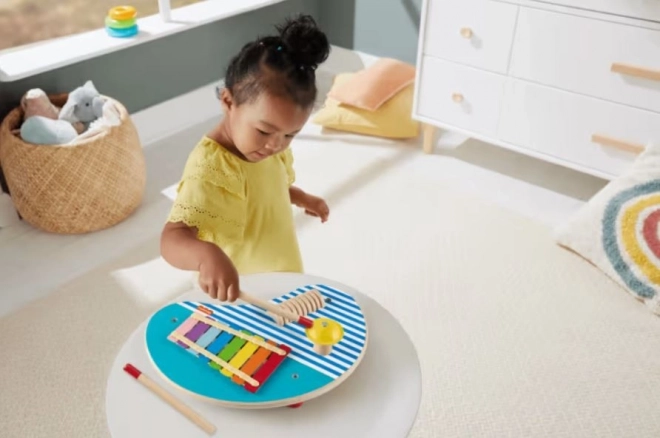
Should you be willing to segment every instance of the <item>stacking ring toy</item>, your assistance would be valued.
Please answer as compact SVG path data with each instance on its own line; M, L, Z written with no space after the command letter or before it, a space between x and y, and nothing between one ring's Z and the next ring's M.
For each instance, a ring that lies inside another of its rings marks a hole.
M118 29L122 29L129 28L134 26L138 23L135 18L131 18L126 20L117 20L113 19L108 16L105 20L105 24L107 28Z
M131 6L117 6L110 9L108 15L111 19L116 20L127 20L136 17L137 13L136 9Z
M107 32L111 37L120 38L125 38L137 35L139 31L136 19L137 12L135 8L131 6L118 6L110 9L105 19L105 27Z
M136 24L135 26L123 29L106 28L107 33L111 36L117 38L125 38L134 36L138 34L138 28Z

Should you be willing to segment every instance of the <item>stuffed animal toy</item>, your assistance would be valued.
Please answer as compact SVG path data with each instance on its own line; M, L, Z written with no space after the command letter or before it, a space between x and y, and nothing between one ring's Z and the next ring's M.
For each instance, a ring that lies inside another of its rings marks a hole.
M74 126L70 123L62 120L58 120L59 108L52 104L45 92L40 89L31 89L21 98L21 104L24 114L23 120L19 132L22 139L27 142L34 144L61 144L70 142L84 129L84 125L80 124Z
M98 93L91 80L89 80L82 86L77 88L69 94L67 101L60 111L59 119L73 123L80 122L84 124L86 130L92 122L103 116L103 106L106 100Z
M79 134L71 123L63 120L53 119L41 116L32 116L23 122L20 129L20 135L23 140L29 143L41 145L59 145L68 143L74 140Z
M58 119L59 109L53 104L51 102L46 94L42 89L30 89L21 99L21 104L24 114L24 120L25 120L33 116L40 116L55 120Z
M64 106L60 109L51 103L45 92L40 89L31 89L20 99L24 114L23 122L18 133L24 141L35 144L46 145L61 145L68 144L77 139L81 134L85 133L93 122L98 121L104 116L103 110L106 99L102 98L91 81L87 81L84 85L77 88L70 93Z
M110 101L106 101L103 107L103 117L100 118L91 123L88 129L77 137L76 142L84 139L91 138L102 133L111 127L120 125L121 121L121 115L115 105Z

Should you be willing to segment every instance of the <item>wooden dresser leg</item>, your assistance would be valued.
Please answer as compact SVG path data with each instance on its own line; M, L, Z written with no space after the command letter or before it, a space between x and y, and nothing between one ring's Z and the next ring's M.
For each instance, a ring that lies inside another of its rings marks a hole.
M434 145L434 140L436 129L436 127L428 124L423 124L423 149L424 153L429 154L433 153Z

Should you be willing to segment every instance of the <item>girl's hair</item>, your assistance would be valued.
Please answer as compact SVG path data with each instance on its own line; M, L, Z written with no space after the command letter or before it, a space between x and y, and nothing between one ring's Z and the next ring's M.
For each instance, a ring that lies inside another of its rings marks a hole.
M327 37L317 26L313 18L308 15L302 15L287 20L284 24L276 27L279 35L262 37L245 45L239 53L231 61L226 71L225 86L232 94L234 100L237 105L254 100L264 91L279 96L288 98L300 106L307 108L315 102L317 92L315 71L318 65L326 60L331 49Z

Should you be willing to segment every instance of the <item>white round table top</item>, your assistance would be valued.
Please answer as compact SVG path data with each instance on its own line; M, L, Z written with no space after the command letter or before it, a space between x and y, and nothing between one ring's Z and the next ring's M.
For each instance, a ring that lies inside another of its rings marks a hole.
M322 283L350 293L362 308L369 329L369 343L364 357L358 367L346 381L328 393L305 403L299 408L256 409L229 409L210 404L178 390L162 378L149 359L145 344L146 320L135 330L118 353L109 376L106 392L106 412L110 434L115 438L174 437L207 437L207 434L122 370L127 363L133 364L146 375L199 413L217 427L216 438L275 437L328 437L395 438L407 436L415 420L421 400L421 373L418 358L412 342L396 319L374 300L343 284L310 275L274 273L246 276L241 279L241 288L258 297L268 300L304 285ZM194 290L174 300L210 300L203 292Z

